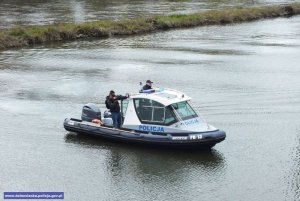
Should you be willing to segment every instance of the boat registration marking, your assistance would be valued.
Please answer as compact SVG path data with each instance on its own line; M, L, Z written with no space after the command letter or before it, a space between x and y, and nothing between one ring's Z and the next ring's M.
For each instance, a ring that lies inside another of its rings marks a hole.
M177 137L172 137L172 140L186 140L189 138L186 136L175 136Z
M202 134L197 134L193 135L190 135L190 140L198 140L203 138Z

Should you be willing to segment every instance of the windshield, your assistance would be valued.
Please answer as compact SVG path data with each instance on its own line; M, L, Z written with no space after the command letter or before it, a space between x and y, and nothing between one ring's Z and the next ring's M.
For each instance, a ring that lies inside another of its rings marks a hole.
M183 102L175 103L171 105L182 120L186 120L198 117L198 115L196 113L187 101Z

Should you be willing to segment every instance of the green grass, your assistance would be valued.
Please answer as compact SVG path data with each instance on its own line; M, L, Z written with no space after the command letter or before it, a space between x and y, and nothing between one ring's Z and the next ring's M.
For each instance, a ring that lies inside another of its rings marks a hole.
M0 30L0 49L4 49L16 47L23 47L38 44L60 41L67 41L79 39L98 38L102 38L121 35L130 35L142 33L147 33L161 30L165 30L175 28L179 28L210 25L221 25L233 23L239 23L268 18L283 17L287 17L300 14L300 3L289 4L272 6L253 7L243 8L235 8L223 10L212 10L200 13L186 14L188 15L181 14L166 16L157 16L133 19L128 20L128 19L117 21L104 20L89 22L78 24L69 23L61 24L56 24L40 26L24 26L16 27L4 30Z

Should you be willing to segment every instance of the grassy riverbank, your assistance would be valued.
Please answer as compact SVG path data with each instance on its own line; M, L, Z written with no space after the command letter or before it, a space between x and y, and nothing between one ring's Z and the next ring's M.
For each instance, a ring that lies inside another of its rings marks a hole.
M225 24L245 22L267 18L286 17L300 14L300 3L294 3L292 4L269 6L241 8L237 8L222 10L214 10L198 13L183 15L182 14L166 16L159 16L117 21L111 21L105 20L90 22L79 24L66 23L64 24L56 24L41 26L27 26L17 27L0 31L0 49L4 49L16 47L23 47L38 44L60 41L67 41L79 39L98 38L103 38L118 35L130 35L142 33L146 33L174 28L191 27L197 26Z

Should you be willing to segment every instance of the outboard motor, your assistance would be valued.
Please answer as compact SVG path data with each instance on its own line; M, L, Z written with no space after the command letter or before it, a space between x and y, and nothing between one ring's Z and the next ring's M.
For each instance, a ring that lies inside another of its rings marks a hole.
M94 119L100 119L101 121L101 113L100 109L95 105L97 104L89 103L83 106L81 119L84 121L86 121L90 122Z

